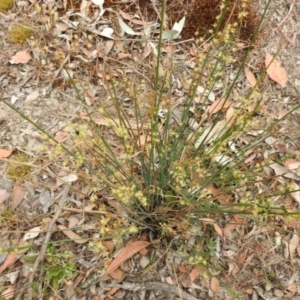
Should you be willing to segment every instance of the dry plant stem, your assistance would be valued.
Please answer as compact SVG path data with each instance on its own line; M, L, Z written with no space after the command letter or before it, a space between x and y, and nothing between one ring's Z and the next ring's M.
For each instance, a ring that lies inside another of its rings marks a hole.
M291 3L289 9L288 13L287 14L284 18L279 24L276 28L277 29L283 24L290 14L294 6L294 3Z
M73 208L63 207L62 209L67 211L79 213L84 213L89 214L87 213L94 214L109 215L107 214L111 215L111 213L103 211L95 211L91 210L77 209Z
M54 76L48 86L46 90L47 94L49 94L51 92L53 83L58 76L61 71L63 68L65 64L66 64L70 57L70 55L69 53L62 63L59 68L56 72Z
M126 282L121 283L123 284L108 284L107 286L113 288L111 287L116 287L135 292L140 290L143 291L147 291L145 290L152 291L160 291L175 295L181 297L185 300L200 300L193 296L183 291L178 287L163 283L155 282L134 283Z
M35 261L32 271L28 274L27 281L28 282L27 297L28 300L32 300L32 285L34 277L34 275L38 267L42 261L43 261L48 244L52 234L52 230L55 224L61 213L62 208L65 200L68 194L70 189L70 185L67 185L60 194L61 198L59 202L57 210L52 219L51 223L49 224L47 233L42 247L41 248L39 255ZM41 290L39 285L39 291Z
M172 267L173 267L174 274L176 281L178 289L178 292L181 300L182 300L182 290L180 289L177 275L174 263L172 263Z

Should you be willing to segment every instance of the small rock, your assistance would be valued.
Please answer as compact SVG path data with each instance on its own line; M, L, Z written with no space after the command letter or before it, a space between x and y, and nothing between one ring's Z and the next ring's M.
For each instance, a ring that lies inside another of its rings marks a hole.
M267 292L271 290L272 288L272 284L270 283L266 283L265 288L265 289Z
M278 289L274 289L274 294L276 297L283 298L284 294L284 292Z
M148 257L146 256L142 256L140 260L140 264L143 269L147 267L149 265L150 261Z
M266 137L265 142L269 145L270 145L274 144L277 140L277 139L271 136L267 138Z
M32 92L27 96L25 101L28 102L30 102L36 100L39 96L39 92L40 91L36 90Z

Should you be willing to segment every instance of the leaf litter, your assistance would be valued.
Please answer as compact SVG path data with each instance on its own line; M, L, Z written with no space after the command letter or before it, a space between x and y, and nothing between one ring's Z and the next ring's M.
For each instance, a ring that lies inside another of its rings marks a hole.
M157 34L156 20L148 21L142 15L129 13L119 10L120 17L116 18L110 17L109 9L117 9L113 5L109 7L102 1L92 2L100 8L93 14L90 9L87 1L82 1L79 9L80 13L66 10L68 4L64 3L65 14L60 13L62 9L54 6L59 4L45 3L43 7L46 11L53 9L60 11L57 20L52 21L49 14L45 13L44 17L49 23L54 22L57 30L54 30L54 39L49 40L48 49L39 49L32 43L30 50L6 49L6 61L12 64L9 68L9 72L5 71L9 76L1 75L1 86L9 89L4 93L4 97L16 97L19 107L28 109L33 119L45 117L43 121L54 134L62 129L56 114L61 112L61 102L57 100L61 97L68 100L68 81L58 72L54 79L52 92L47 96L45 90L47 78L53 78L53 74L60 68L58 61L59 50L70 49L70 43L75 46L72 50L73 70L81 70L82 79L88 83L91 78L94 83L92 88L96 91L95 95L101 95L100 86L105 86L105 79L98 75L93 74L94 70L88 66L92 62L98 64L100 59L106 60L115 59L119 48L117 39L124 38L118 26L128 35L136 40L136 45L130 48L126 43L122 44L122 54L126 60L125 73L132 68L130 64L137 53L136 48L144 52L142 58L150 57L152 52L156 51L156 42L148 40ZM262 259L268 259L269 251L275 245L270 242L266 241L259 243L264 235L272 238L276 236L274 230L269 229L262 233L256 233L250 237L245 219L238 217L233 217L228 219L224 228L214 223L214 230L222 237L222 232L227 239L223 246L222 255L228 259L229 272L226 278L228 285L238 278L240 286L248 285L245 279L251 272L250 263L260 267L260 262L253 253L260 253ZM54 186L53 193L60 193L60 188L57 178L61 178L75 187L76 192L72 195L74 203L89 212L88 216L82 217L87 213L79 213L83 231L85 225L89 230L94 229L91 221L93 209L89 202L82 204L82 193L87 194L91 192L77 182L77 174L70 172L66 175L60 176L60 168L51 166L54 170L53 175L45 171L43 175L35 177L31 187L26 192L33 201L38 199L36 194L40 184L46 185L51 191ZM134 241L131 249L123 250L130 246L119 247L119 253L111 263L119 268L127 269L117 276L120 280L124 274L131 274L131 262L135 263L140 267L138 262L140 257L138 249L149 243L144 241ZM265 167L267 172L274 172L280 181L291 180L295 191L291 196L298 202L299 197L297 193L299 179L297 162L288 165L274 164ZM30 153L34 152L40 145L34 141L34 136L26 131L23 123L19 121L20 128L14 127L6 131L5 135L9 135L16 146L20 140L20 146L27 145L27 138L31 141L27 148ZM274 57L267 53L264 63L269 65L268 76L283 88L287 86L287 73L279 62L279 58L273 59ZM291 260L296 259L297 264L299 238L296 233L285 237L288 242L288 249ZM84 245L90 240L82 237L66 226L62 217L57 226L62 230L62 234L69 234L68 238L75 241L81 240ZM207 127L198 143L209 143L217 134L225 124L223 119L212 135L213 128ZM217 274L208 281L202 278L197 284L210 288L213 293L218 293L220 289L220 281ZM90 47L88 33L80 35L75 42L72 38L81 26L86 27L88 32L97 34L97 47ZM229 108L217 104L218 99L214 91L209 95L211 103L207 106L209 113L214 114L216 111ZM178 18L171 29L165 33L166 40L177 37L181 31L182 18ZM78 113L82 113L81 109L72 102L66 102L65 109L73 116L69 116L69 121L80 118ZM161 271L161 277L172 282L176 282L174 271L167 269L163 261L158 264ZM10 266L13 266L17 258L17 254L9 254L0 267L2 273ZM29 227L24 225L23 229L29 238L25 240L33 240L39 236L33 236L39 231L38 227ZM278 115L285 115L281 112L290 111L292 105L289 101L285 101L281 111L277 110L276 114L270 108L270 114ZM2 293L3 298L14 296L15 285L9 285ZM262 297L266 297L268 291L255 287L248 293L254 297L256 292ZM245 75L251 86L257 84L253 73L245 69ZM22 208L24 195L13 201L14 209ZM2 204L6 205L11 190L3 188ZM252 249L249 253L245 251L244 246L235 246L240 240L251 245ZM293 281L285 288L296 296L297 290ZM33 61L40 60L42 71L38 76ZM175 61L181 62L190 59L187 51L183 59L177 58L175 53ZM281 151L277 150L274 145L268 145L271 152L281 155ZM253 160L249 159L247 163L252 164L257 154L247 153ZM3 121L11 125L11 120L17 120L16 116L9 113L12 118ZM104 126L112 126L113 124L107 125L103 119L99 118L97 123ZM29 17L33 17L36 13L30 12L28 5L23 8L29 12ZM287 229L294 229L293 225L282 221ZM75 253L79 253L84 249L75 247L71 250ZM276 97L271 101L277 105L282 99ZM288 198L286 203L280 203L288 208L292 201ZM57 200L53 199L48 208L54 208ZM98 259L86 254L84 258L88 260ZM65 47L54 44L55 39L59 40ZM279 244L277 255L281 255L282 244ZM174 255L173 260L174 264L178 265L178 258ZM238 258L239 252L245 253L243 259ZM282 132L288 136L290 134L283 127ZM10 149L11 145L7 142L3 147ZM148 31L138 26L147 27L153 25ZM34 206L23 206L27 209L34 210ZM10 156L5 152L1 152L4 158ZM45 110L50 111L49 116L43 114ZM98 40L102 36L111 40ZM42 201L36 205L41 210ZM277 267L283 273L280 262ZM289 277L290 273L286 270L285 277ZM5 20L11 22L11 18L6 16ZM195 280L199 275L192 275L191 277ZM132 294L128 293L127 298L132 299ZM107 99L103 101L106 106L109 102ZM93 294L93 288L86 292ZM138 127L134 120L130 120L134 125ZM22 256L24 252L20 251L18 255ZM181 52L186 49L178 47ZM132 75L137 71L130 70ZM62 89L56 93L56 88ZM61 138L68 139L68 135ZM146 40L140 43L139 39ZM119 70L114 70L116 75ZM37 235L43 235L42 231ZM99 74L101 70L96 70ZM258 241L253 241L254 237ZM171 273L171 277L166 276ZM264 188L261 184L260 188Z

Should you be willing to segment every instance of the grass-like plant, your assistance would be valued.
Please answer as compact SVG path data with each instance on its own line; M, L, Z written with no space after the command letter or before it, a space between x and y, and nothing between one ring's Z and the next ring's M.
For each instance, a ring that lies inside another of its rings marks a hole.
M155 73L151 86L147 86L144 81L134 82L125 79L121 83L115 79L105 82L115 109L115 118L109 111L102 107L97 111L99 117L104 121L99 128L94 117L96 111L85 110L90 121L85 125L75 125L74 129L77 133L78 150L74 155L77 164L86 167L95 186L103 185L126 212L118 222L103 217L100 232L102 236L126 235L145 230L158 237L165 236L169 239L187 232L194 227L202 227L201 218L219 221L227 214L236 213L249 215L253 217L266 216L283 212L273 200L273 195L291 192L288 187L278 186L278 190L266 190L264 183L273 181L263 168L273 161L264 161L259 157L251 163L246 163L254 147L258 153L260 142L273 133L273 127L276 123L271 124L255 137L246 134L251 131L259 131L264 121L259 118L262 95L257 86L250 88L234 102L231 99L234 87L240 76L246 62L248 53L252 46L256 32L246 51L241 55L236 46L239 29L247 10L239 12L240 22L228 23L221 31L220 24L224 24L224 18L227 13L228 3L224 2L219 16L214 27L210 32L211 39L205 42L203 38L196 40L196 64L191 75L184 79L183 85L186 91L185 99L177 110L178 104L172 102L170 75L172 69L161 71L162 43L163 29L161 29L157 50ZM133 109L130 116L126 111L119 96L120 85L125 88L126 94L131 100ZM239 65L237 72L231 83L227 87L222 86L228 65ZM70 78L79 98L84 105L84 98L80 91L80 84ZM196 264L204 262L203 255L194 255L188 262ZM211 101L216 90L218 94L212 106ZM90 243L94 247L102 247L101 243ZM257 81L262 81L264 73ZM245 138L247 142L238 142Z
M14 4L13 0L0 0L0 11L6 11L13 7L13 2Z
M242 10L239 15L240 22L228 23L221 29L228 7L228 1L224 1L218 18L208 40L200 37L196 41L195 66L191 74L183 74L182 86L185 91L184 100L180 103L174 103L172 99L172 68L162 71L161 60L162 56L163 30L162 26L157 46L155 73L149 79L149 85L143 80L136 82L126 79L118 81L109 73L111 80L105 83L114 108L114 113L104 107L95 107L92 111L86 107L82 93L80 79L69 78L78 96L85 108L88 121L84 124L74 124L76 150L61 143L23 114L19 112L25 119L44 133L53 144L53 153L67 152L68 157L63 164L76 163L78 171L95 192L90 198L98 210L115 211L114 217L104 216L99 219L99 235L89 244L92 249L101 252L104 257L110 255L102 241L111 238L116 245L121 239L139 233L146 233L153 238L163 238L167 242L172 242L173 238L182 238L200 229L207 231L208 237L199 239L192 248L185 244L176 244L191 265L206 264L207 259L213 256L213 246L209 238L217 233L207 229L207 222L216 223L224 221L229 214L242 214L254 218L266 218L274 214L285 214L280 205L274 200L276 196L291 193L291 187L275 183L276 179L265 173L264 168L273 162L271 157L266 161L260 153L263 139L274 133L274 127L279 121L265 125L260 116L262 93L256 85L232 101L234 85L239 80L260 25L259 23L247 50L241 52L236 46L239 30L246 12ZM98 189L105 189L107 194L115 200L117 204L108 201L101 204L97 201L97 193ZM123 105L119 93L121 89L132 102L130 113ZM236 75L224 86L224 78L228 77L228 67L234 65L237 69ZM165 0L163 4L161 18L163 24L164 19ZM3 101L13 109L17 110L11 104ZM248 132L257 132L257 135L249 135ZM264 74L256 82L261 83ZM252 159L253 151L258 154Z

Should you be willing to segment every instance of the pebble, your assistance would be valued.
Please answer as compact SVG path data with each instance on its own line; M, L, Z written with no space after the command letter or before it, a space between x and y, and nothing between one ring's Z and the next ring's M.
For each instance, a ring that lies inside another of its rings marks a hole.
M146 256L142 256L140 260L140 264L143 269L147 267L149 265L150 261L148 257Z
M284 294L284 292L278 289L274 289L274 294L276 297L283 298Z

